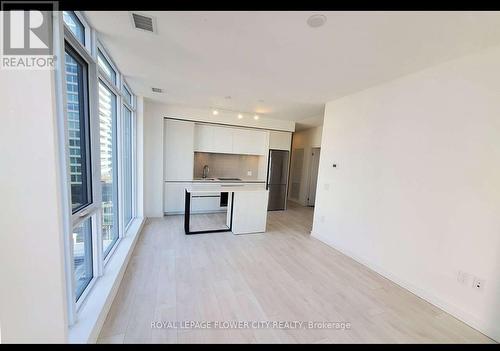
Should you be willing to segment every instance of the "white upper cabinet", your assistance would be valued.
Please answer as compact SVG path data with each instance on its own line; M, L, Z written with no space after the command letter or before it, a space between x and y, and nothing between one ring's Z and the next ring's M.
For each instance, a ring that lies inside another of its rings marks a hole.
M195 131L194 151L204 152L236 154L263 155L267 154L268 142L268 132L264 131L248 129L216 126L200 124L196 124Z
M193 166L194 158L193 147L195 138L194 134L195 128L194 122L166 119L164 123L164 180L169 181L183 181L192 179L193 175Z
M291 144L292 133L290 132L274 131L270 131L269 142L269 147L270 149L281 150L290 150Z
M268 139L268 132L266 131L245 129L238 129L234 128L233 131L233 153L239 154L260 155L264 155L267 153Z
M213 126L212 138L213 138L213 152L224 153L233 153L233 146L234 142L233 137L232 128Z
M223 153L232 153L233 141L232 128L222 127L209 125L197 124L195 127L195 134L194 151L206 152Z
M194 151L207 152L212 152L207 150L213 150L213 127L209 125L197 124L195 124Z

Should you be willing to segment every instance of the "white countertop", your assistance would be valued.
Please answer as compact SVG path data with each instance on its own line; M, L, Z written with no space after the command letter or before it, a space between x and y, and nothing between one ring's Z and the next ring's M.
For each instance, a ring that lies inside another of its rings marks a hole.
M269 191L260 184L240 183L230 184L219 184L215 183L191 184L185 187L186 190L191 193L202 193L225 192L232 192L265 191Z
M248 179L234 180L228 180L213 178L204 179L202 178L195 178L191 181L193 182L200 183L264 183L267 181L263 180L259 180L251 179L253 180Z

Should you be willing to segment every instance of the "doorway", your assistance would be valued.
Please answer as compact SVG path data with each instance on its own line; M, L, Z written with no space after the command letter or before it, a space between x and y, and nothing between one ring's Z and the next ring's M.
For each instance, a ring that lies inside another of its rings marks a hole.
M309 184L307 200L307 206L314 206L315 202L317 183L319 166L320 152L320 148L311 148L311 158L309 174Z

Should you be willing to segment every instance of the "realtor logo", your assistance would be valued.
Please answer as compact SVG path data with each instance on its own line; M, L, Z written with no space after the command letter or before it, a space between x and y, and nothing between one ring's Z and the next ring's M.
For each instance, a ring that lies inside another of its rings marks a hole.
M57 2L51 1L3 1L1 5L2 15L2 49L1 68L6 69L53 69L54 64L53 47L53 12L57 10Z

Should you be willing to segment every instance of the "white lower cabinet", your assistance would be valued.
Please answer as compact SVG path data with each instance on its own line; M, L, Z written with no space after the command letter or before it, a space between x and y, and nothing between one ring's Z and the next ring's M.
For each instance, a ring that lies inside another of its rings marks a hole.
M201 212L205 212L209 213L210 212L223 211L227 207L220 207L220 193L205 193L207 194L200 195L196 194L191 197L191 212L194 213Z
M164 182L164 213L169 214L180 214L184 213L185 207L185 188L193 183L190 182ZM220 207L220 193L214 193L212 194L203 194L203 197L196 195L191 198L191 213L202 212L212 212L225 210L225 207Z
M183 214L185 209L185 188L188 186L193 184L193 182L164 182L164 214ZM207 213L221 211L225 211L228 207L220 207L220 192L215 192L213 193L205 193L201 196L196 195L191 200L191 213ZM265 189L265 182L253 184L254 187ZM234 185L234 183L217 183L221 185Z
M177 213L184 213L185 195L185 188L192 183L190 182L183 183L177 182L164 182L164 213L176 214Z

